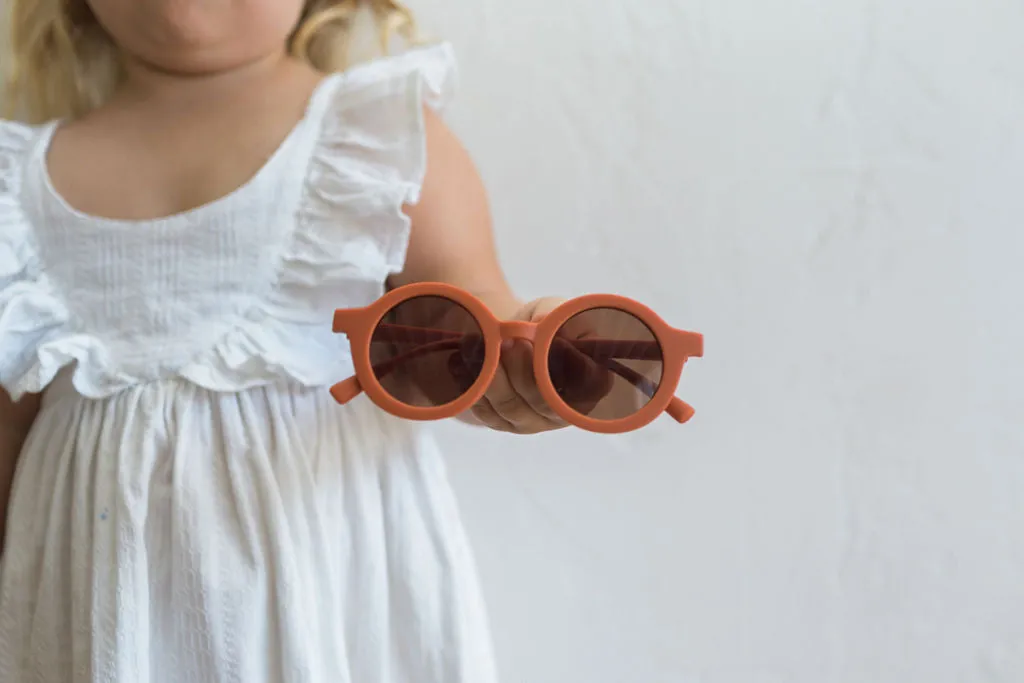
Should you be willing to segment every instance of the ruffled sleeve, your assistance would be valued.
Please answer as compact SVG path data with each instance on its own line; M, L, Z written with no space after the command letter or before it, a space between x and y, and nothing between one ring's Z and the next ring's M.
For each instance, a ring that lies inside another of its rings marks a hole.
M380 294L385 277L402 269L409 240L410 222L402 206L418 202L427 164L424 106L440 112L451 101L456 81L456 62L451 46L441 44L355 67L338 76L335 86L325 97L318 140L312 153L305 191L292 244L285 255L280 285L288 307L293 313L302 302L322 311L325 306L364 305Z
M22 192L23 171L28 157L40 135L40 129L13 122L0 121L0 383L16 400L25 393L41 391L52 376L41 368L38 356L43 345L66 325L67 311L54 294L51 286L41 268L32 227L23 209Z

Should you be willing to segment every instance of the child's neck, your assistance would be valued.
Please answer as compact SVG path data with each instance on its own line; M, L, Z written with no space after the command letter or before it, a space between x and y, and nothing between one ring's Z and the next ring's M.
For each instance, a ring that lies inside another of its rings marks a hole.
M293 70L297 65L285 52L281 51L241 65L217 71L180 73L166 71L140 61L129 59L125 60L125 79L116 97L126 102L144 100L150 103L168 102L178 106L229 97L254 88L261 88Z

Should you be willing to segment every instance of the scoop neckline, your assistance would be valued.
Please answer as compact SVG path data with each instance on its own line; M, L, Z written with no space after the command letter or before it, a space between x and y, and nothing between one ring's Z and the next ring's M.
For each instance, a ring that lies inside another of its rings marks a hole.
M226 194L187 210L147 219L125 219L101 216L83 211L72 205L54 185L49 169L48 156L54 136L64 122L63 118L51 122L40 144L36 157L36 164L43 188L60 210L78 221L111 227L135 228L144 227L165 227L180 224L192 224L199 218L217 215L229 209L254 190L265 176L269 175L287 154L303 130L316 121L329 92L342 74L332 73L323 77L315 87L309 97L303 114L273 151L266 161L243 183Z

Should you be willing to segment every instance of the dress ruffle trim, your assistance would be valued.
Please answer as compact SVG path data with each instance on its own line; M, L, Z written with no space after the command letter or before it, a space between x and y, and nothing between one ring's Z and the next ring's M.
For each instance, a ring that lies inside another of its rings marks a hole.
M277 282L268 296L233 324L214 345L175 368L147 368L145 373L123 370L106 340L76 331L65 306L41 267L32 228L22 208L21 187L24 164L40 129L10 122L0 122L0 383L15 397L44 390L63 368L73 368L72 382L80 394L98 399L157 377L177 376L214 391L233 391L288 378L311 387L335 380L350 368L350 360L334 346L317 354L309 346L338 340L318 334L341 295L378 294L385 277L402 269L409 238L410 222L402 207L417 202L426 171L425 106L440 111L453 95L456 71L452 47L443 44L364 64L339 75L322 114L319 136L313 152L292 238L280 259ZM337 358L337 363L325 368L323 358Z

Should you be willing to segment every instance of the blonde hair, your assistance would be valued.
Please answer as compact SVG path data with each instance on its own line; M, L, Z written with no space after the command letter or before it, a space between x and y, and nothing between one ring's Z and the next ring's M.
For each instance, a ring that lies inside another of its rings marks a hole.
M2 0L7 7L4 36L0 37L0 91L6 116L32 123L79 116L106 102L120 81L121 69L116 46L98 23L84 0ZM339 71L347 67L351 55L353 35L360 19L368 15L376 26L378 48L386 53L393 38L399 36L410 46L420 42L415 20L410 10L396 0L306 0L298 26L289 40L289 51L323 72Z

